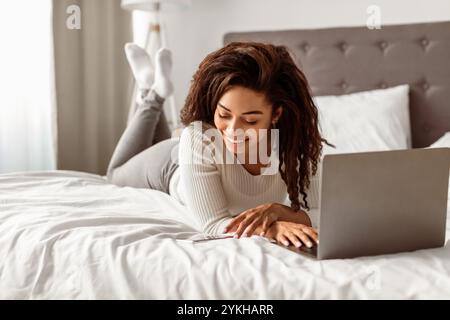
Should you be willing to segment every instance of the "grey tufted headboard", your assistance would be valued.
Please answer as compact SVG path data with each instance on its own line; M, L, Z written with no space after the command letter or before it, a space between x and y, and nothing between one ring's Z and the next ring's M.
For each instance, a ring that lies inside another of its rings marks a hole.
M366 27L352 27L308 30L297 30L242 32L227 33L224 37L224 44L236 41L255 41L287 46L293 54L298 64L306 75L314 95L336 95L387 87L403 84L410 84L410 110L413 147L418 148L430 145L450 129L450 22L384 26L378 30L371 30Z

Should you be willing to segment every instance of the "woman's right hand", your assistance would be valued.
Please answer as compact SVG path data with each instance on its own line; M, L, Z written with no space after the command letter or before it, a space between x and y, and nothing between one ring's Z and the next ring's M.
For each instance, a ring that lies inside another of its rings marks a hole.
M297 223L285 221L275 221L269 228L265 235L265 237L276 240L279 243L287 246L291 243L298 248L305 244L309 249L315 244L319 243L317 230L309 226Z

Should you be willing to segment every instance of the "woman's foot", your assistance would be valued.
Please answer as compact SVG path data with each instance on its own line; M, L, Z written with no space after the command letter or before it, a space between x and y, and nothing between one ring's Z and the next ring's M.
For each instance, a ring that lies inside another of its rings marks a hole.
M170 96L173 92L173 84L170 78L170 74L172 69L172 54L170 50L166 48L159 49L155 58L155 71L153 68L151 58L146 50L133 43L127 43L125 46L126 55L139 89L140 93L137 98L138 103L145 101L151 90L155 91L157 95L164 99Z
M153 85L154 73L152 64L151 59L148 53L142 48L135 44L131 43L127 43L125 46L126 55L139 89L148 91Z
M170 50L166 48L160 48L156 54L155 61L155 77L154 82L151 88L157 93L160 97L165 98L169 97L173 92L173 84L170 78L170 74L172 69L172 54Z

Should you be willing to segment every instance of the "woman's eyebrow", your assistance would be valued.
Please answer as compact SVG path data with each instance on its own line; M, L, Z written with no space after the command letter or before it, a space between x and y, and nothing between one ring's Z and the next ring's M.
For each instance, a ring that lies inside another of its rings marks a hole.
M254 114L263 114L263 112L256 110L257 111L252 111L243 113L243 115ZM218 105L229 112L231 112L231 111L220 103L218 103Z

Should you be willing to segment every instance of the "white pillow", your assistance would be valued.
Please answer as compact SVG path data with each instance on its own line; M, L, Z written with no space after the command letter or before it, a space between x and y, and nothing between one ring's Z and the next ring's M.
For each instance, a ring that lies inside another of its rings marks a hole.
M329 142L335 145L336 149L323 144L322 155L337 153L344 153L404 149L411 148L411 136L409 110L409 85L403 85L385 89L381 89L336 96L318 96L314 97L319 113L319 123L322 135ZM307 192L309 205L312 210L320 207L319 198L322 164L320 160L317 173L310 178L310 187Z
M449 147L450 149L450 131L448 132L447 132L440 138L435 142L428 147L429 148L436 148Z
M323 137L336 146L336 150L324 143L323 154L362 152L401 149L411 148L411 135L409 109L409 85L401 85L391 88L367 91L337 96L318 96L314 98L319 111L319 123Z

